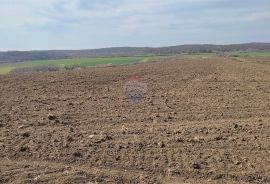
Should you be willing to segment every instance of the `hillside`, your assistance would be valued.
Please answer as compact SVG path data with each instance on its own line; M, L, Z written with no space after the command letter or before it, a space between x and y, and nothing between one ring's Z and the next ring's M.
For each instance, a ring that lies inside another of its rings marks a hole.
M89 57L124 56L152 55L165 55L187 53L197 53L220 52L245 51L257 51L270 50L270 43L247 43L245 44L219 45L203 44L196 44L175 46L154 48L150 47L124 47L104 48L100 49L80 50L58 50L36 51L16 51L0 52L0 62L4 63L5 62L16 62L34 60L62 59L68 58Z

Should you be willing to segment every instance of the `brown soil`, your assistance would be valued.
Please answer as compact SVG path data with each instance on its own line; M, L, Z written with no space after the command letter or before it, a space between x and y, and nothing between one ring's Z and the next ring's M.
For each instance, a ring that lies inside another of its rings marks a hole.
M217 59L183 59L116 67L94 68L83 70L64 72L28 74L16 76L0 76L0 183L157 183L270 183L270 59L258 60L231 60L227 58ZM123 87L128 79L133 76L139 76L142 82L147 84L147 91L143 99L137 103L133 102L124 95Z

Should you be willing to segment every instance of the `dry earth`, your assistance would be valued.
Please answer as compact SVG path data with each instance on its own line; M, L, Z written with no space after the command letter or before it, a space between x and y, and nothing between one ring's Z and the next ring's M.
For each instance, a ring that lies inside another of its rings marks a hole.
M214 59L183 59L116 67L107 67L65 72L28 74L16 76L0 76L0 183L157 183L203 183L270 183L270 59L255 59L233 60L226 58ZM147 84L147 92L142 100L136 103L126 97L122 88L131 76L139 76L142 83Z

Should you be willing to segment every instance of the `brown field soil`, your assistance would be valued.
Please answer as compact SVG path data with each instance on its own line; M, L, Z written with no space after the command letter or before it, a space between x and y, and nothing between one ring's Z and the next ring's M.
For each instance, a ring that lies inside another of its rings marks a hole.
M183 59L114 67L93 68L76 71L28 74L13 76L0 76L0 183L165 183L187 183L191 184L202 183L270 183L270 59L246 59L242 61L225 58L201 59ZM142 83L147 84L147 91L143 99L137 103L132 102L123 92L123 86L131 76L138 76Z

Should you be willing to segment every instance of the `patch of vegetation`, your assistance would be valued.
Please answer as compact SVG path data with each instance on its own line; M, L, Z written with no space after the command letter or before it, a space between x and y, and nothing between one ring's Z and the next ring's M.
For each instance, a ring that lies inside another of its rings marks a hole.
M184 54L180 56L182 57L185 58L196 59L200 59L198 58L204 59L215 58L217 55L214 53L192 53L188 54Z
M55 67L61 69L71 70L77 68L83 68L97 66L119 65L123 65L127 64L138 63L143 61L147 61L151 58L155 58L156 57L144 56L137 56L133 57L110 57L88 58L80 58L70 59L48 60L29 61L14 63L10 63L0 64L0 74L6 74L14 70L15 70L15 72L31 70L36 72L37 68L42 67L48 66ZM18 70L21 68L23 70ZM29 68L33 68L34 69L29 69Z
M142 63L152 61L162 61L166 59L175 58L204 59L208 59L217 57L217 53L186 53L177 55L171 55L149 56L132 56L128 57L124 56L120 57L88 57L69 59L44 60L28 61L13 63L8 63L0 64L0 74L7 74L12 71L16 73L23 71L37 71L39 67L47 67L49 66L65 70L71 70L79 68L83 68L97 66L125 65L127 64ZM227 53L232 57L270 57L270 51L249 51L251 52L245 51L247 52L237 52ZM34 69L28 69L32 67Z
M30 51L16 51L0 52L0 62L21 62L25 61L46 60L50 60L74 58L105 57L128 56L135 56L146 55L150 56L167 55L175 55L185 53L204 53L227 52L236 52L254 50L270 50L270 43L248 43L244 44L237 44L223 45L201 44L194 44L174 46L154 48L150 47L125 47L105 48L101 49L81 50L64 50Z
M0 65L0 75L9 73L13 68L14 67L4 66Z
M270 51L247 51L243 52L234 52L230 55L233 57L270 57Z
M16 68L12 69L9 73L13 75L24 73L40 72L56 71L60 70L59 69L58 67L52 66L36 66L34 67L30 67Z

